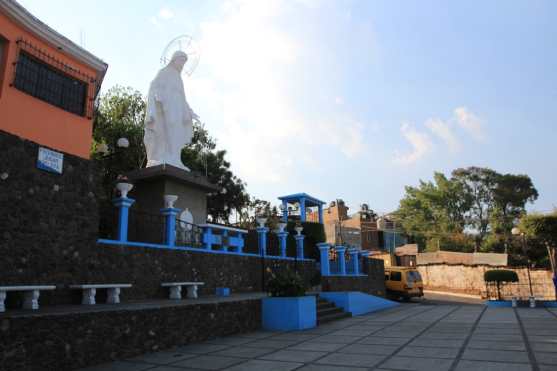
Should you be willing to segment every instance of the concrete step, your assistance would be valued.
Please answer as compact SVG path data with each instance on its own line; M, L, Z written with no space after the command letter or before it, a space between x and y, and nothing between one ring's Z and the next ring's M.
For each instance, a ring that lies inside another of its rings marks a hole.
M343 312L342 308L339 308L335 306L333 306L333 307L320 310L317 311L317 316L318 318L332 314L337 313L343 313Z
M322 317L318 317L317 322L318 325L340 319L345 318L351 317L351 313L341 311L340 313L335 313L327 315Z

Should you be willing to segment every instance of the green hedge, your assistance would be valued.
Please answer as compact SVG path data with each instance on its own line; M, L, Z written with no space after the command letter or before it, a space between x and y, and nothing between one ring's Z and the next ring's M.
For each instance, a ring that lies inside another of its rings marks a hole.
M513 271L509 270L492 270L484 272L484 280L487 282L517 282L519 281L517 273Z
M304 244L304 257L319 260L319 251L316 245L321 242L325 242L326 238L325 232L323 224L311 222L301 223L304 229L301 234L305 235ZM287 250L290 256L295 256L296 248L295 238L293 237L296 233L294 229L297 223L289 221L286 228L289 233L287 240Z

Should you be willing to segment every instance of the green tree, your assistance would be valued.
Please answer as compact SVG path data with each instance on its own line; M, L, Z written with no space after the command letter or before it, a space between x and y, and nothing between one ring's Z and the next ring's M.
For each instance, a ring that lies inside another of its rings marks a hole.
M557 212L545 215L541 214L532 214L523 217L520 222L520 229L525 232L528 239L541 243L546 249L548 258L553 274L556 296L557 294Z

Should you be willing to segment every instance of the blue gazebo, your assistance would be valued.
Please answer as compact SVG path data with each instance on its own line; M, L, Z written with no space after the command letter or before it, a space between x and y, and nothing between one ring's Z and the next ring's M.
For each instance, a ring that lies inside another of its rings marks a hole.
M323 224L323 208L324 202L309 195L305 193L299 193L280 197L278 199L282 201L283 221L287 222L288 214L288 204L299 204L300 210L300 218L301 222L306 222L306 207L317 207L318 211L319 223Z

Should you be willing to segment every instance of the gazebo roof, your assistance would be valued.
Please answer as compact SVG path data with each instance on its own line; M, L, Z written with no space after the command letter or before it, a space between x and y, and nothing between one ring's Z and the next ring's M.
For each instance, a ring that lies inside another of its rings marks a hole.
M278 199L282 201L293 202L299 202L300 198L305 198L306 202L306 206L317 206L325 204L326 203L322 201L305 193L297 193L295 194L278 197Z

